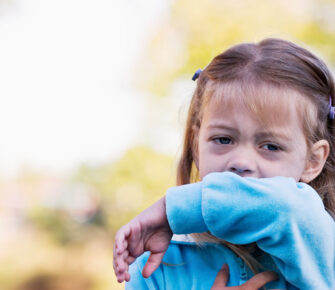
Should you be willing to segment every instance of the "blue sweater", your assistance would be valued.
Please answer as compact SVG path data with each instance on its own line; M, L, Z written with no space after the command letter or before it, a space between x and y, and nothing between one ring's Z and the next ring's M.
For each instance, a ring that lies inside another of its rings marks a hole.
M331 216L326 212L319 196L311 187L303 183L296 183L292 178L280 177L262 179L242 178L235 174L226 172L224 173L212 173L206 176L202 182L170 188L166 194L167 217L172 230L176 234L200 233L208 231L215 236L235 244L247 244L256 242L261 252L256 258L266 269L278 271L280 279L267 285L268 289L278 289L335 290L335 223ZM162 261L172 265L161 264L149 279L142 278L141 271L150 253L145 253L130 266L131 281L126 284L126 289L210 289L222 264L227 263L230 269L230 279L227 286L241 285L253 275L241 259L223 245L211 244L201 247L190 241L172 241Z

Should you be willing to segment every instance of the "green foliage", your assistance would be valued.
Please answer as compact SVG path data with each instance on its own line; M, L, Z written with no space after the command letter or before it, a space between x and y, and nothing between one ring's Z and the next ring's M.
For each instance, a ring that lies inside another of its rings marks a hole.
M80 168L73 178L73 182L86 183L95 188L101 198L100 203L110 231L114 232L122 225L127 222L138 213L150 205L164 194L167 188L174 185L174 175L173 160L171 157L158 153L147 147L138 147L128 150L120 160L97 167L91 167L84 165Z
M39 273L34 276L29 278L20 285L13 290L61 290L59 289L66 290L90 290L94 288L93 283L91 278L84 274L80 273L72 274L74 273L69 274L65 274L61 275L52 273Z
M148 46L146 55L140 59L141 74L137 73L139 83L146 89L148 89L156 95L163 96L168 94L170 86L176 78L186 76L189 80L196 69L205 67L212 58L232 45L242 42L255 42L267 37L279 37L310 46L323 55L327 61L335 62L335 23L334 19L335 11L335 2L328 0L294 1L260 0L229 1L213 0L200 0L195 2L190 0L178 0L172 2L170 11L165 21L161 22Z
M32 209L28 215L28 220L35 226L40 230L48 234L49 237L53 242L62 246L73 244L78 245L76 246L82 245L89 240L93 238L92 234L96 232L98 227L95 223L95 221L93 218L93 222L87 223L81 223L75 220L63 209L53 209L42 207ZM99 226L104 226L100 222Z
M29 215L29 219L34 225L50 234L53 240L61 244L67 244L71 239L71 231L70 229L72 222L68 217L65 212L58 210L53 210L45 208L37 208L33 209Z
M147 147L136 147L128 151L117 161L94 167L86 165L82 165L67 182L65 186L66 190L60 193L58 202L52 207L42 207L41 205L31 208L27 214L28 221L38 229L47 234L51 241L62 246L74 244L78 246L98 237L105 237L111 234L137 214L165 194L166 189L174 184L174 176L173 161L171 157L158 153ZM79 207L79 217L76 202L80 203L87 193L92 195L92 207L89 203L88 209L93 209L93 215L84 207L82 212ZM83 211L88 212L88 218L81 219ZM80 198L70 198L74 195ZM77 188L82 190L76 193Z

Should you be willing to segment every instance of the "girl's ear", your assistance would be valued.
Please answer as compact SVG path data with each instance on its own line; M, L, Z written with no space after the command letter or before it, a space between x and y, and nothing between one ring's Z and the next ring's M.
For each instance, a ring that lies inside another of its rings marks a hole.
M329 154L330 149L329 147L329 143L325 140L320 140L313 144L312 149L311 147L310 157L306 164L306 167L300 179L303 182L308 183L315 179L321 172L324 166Z

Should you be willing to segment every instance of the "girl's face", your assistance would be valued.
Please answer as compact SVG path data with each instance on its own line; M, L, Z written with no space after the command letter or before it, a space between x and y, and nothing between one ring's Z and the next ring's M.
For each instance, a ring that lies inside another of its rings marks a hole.
M303 172L306 166L306 162L308 158L308 150L301 122L296 111L296 101L290 101L287 106L287 110L280 112L280 117L275 119L271 124L266 126L258 119L246 107L239 104L232 104L228 106L222 101L209 101L204 111L203 117L198 137L198 152L197 161L199 170L199 174L201 179L209 173L227 171L234 172L243 177L265 178L269 177L280 176L293 177L296 181L300 181Z

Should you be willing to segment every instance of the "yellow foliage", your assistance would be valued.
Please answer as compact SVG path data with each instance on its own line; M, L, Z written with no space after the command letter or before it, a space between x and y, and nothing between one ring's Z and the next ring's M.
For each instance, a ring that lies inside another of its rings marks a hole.
M95 189L99 193L101 200L101 204L109 228L113 233L122 225L162 196L168 188L174 185L175 175L174 165L172 157L158 153L147 147L142 146L129 149L120 160L95 168L86 166L82 166L73 179L75 182L87 184Z
M178 0L171 2L171 10L161 23L157 25L157 29L148 45L146 54L141 59L139 66L142 72L137 74L139 84L156 95L163 96L168 95L171 84L179 77L186 76L190 79L196 69L205 67L213 57L232 45L242 42L254 42L269 37L278 37L309 45L322 53L327 60L335 63L335 23L334 19L335 11L335 2L328 0L302 0L294 1L284 0L280 1L274 0L239 0L233 1L211 0L200 0L195 2L190 0Z

